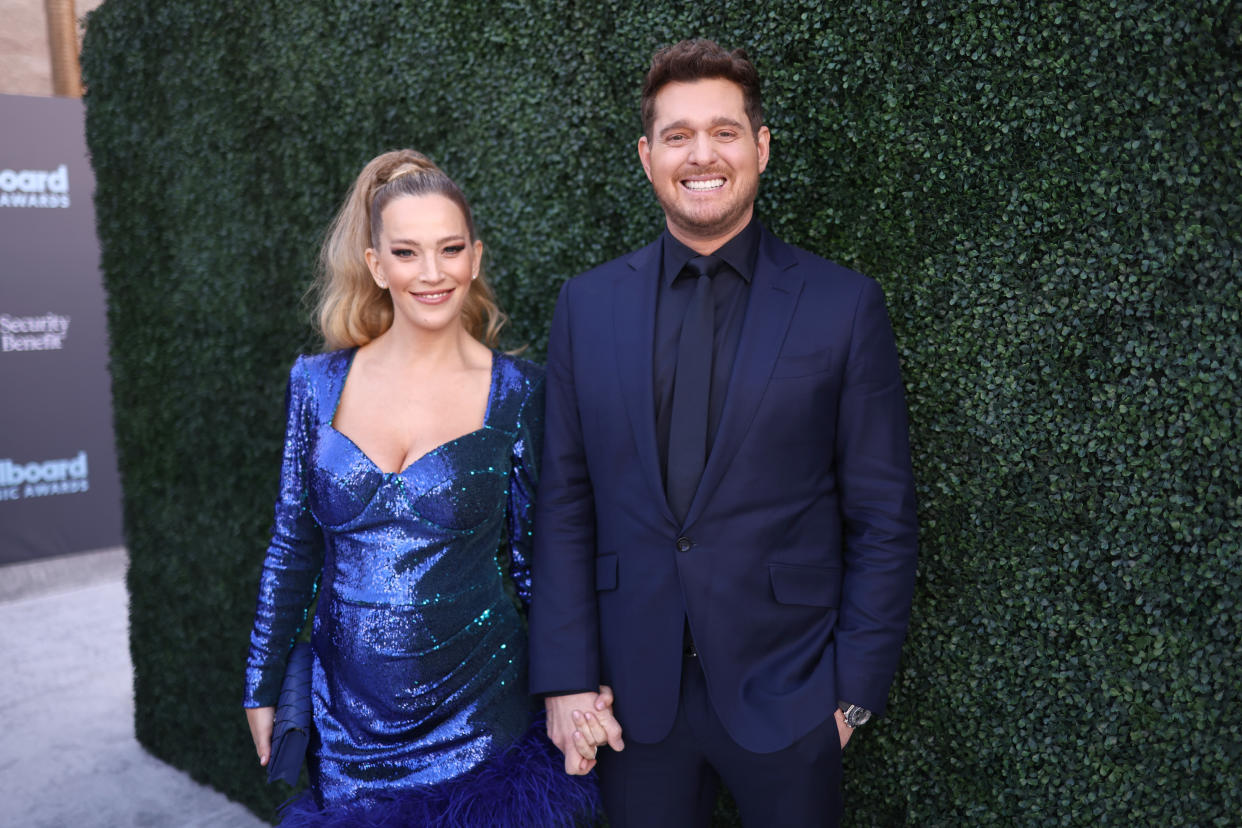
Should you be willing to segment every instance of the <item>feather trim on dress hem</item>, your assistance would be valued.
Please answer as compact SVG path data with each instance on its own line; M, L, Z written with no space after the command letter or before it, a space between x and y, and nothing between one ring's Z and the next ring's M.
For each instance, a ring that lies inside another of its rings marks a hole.
M462 775L438 784L398 791L383 800L345 804L320 810L309 790L282 806L280 828L468 828L567 828L593 824L600 810L597 781L594 772L586 776L571 776L565 773L562 754L546 737L544 717L541 713L522 737L503 753Z

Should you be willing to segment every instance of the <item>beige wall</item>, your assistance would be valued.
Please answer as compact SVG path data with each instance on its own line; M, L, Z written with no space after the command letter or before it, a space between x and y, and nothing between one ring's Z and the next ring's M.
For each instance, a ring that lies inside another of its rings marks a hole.
M15 94L37 96L51 96L53 92L51 61L44 0L0 0L0 94ZM79 20L100 4L103 0L75 0L75 13Z

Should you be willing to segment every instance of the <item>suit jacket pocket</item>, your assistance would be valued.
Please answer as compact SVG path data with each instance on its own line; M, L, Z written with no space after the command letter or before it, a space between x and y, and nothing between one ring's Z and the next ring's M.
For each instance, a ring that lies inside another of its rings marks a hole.
M597 591L603 591L615 589L617 585L617 555L613 553L596 556L595 586Z
M774 597L779 603L834 608L838 608L841 588L841 568L775 563L771 563L769 568Z
M817 352L802 355L780 356L775 363L772 374L772 378L788 378L806 376L824 372L831 368L831 353L827 348Z

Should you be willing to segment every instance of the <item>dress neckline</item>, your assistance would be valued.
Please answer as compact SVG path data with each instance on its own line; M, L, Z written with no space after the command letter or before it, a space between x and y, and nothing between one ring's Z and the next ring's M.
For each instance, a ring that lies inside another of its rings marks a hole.
M492 356L489 385L482 425L478 428L437 445L415 458L398 471L386 472L351 438L336 428L334 423L348 377L359 348L355 347L349 350L345 367L327 425L330 430L344 440L371 466L378 472L387 477L403 475L413 467L429 457L465 439L489 430L494 403L498 392L500 369L501 353L494 349L490 349Z

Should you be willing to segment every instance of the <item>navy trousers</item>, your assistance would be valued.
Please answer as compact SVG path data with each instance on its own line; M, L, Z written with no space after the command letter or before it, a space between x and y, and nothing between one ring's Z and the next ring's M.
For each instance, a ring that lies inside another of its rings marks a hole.
M683 662L680 705L673 729L661 743L643 744L628 739L624 751L600 750L598 768L605 811L612 828L708 828L721 781L730 789L746 828L837 828L843 811L840 739L834 715L793 744L775 753L759 754L744 750L731 739L713 710L698 657L688 655Z

